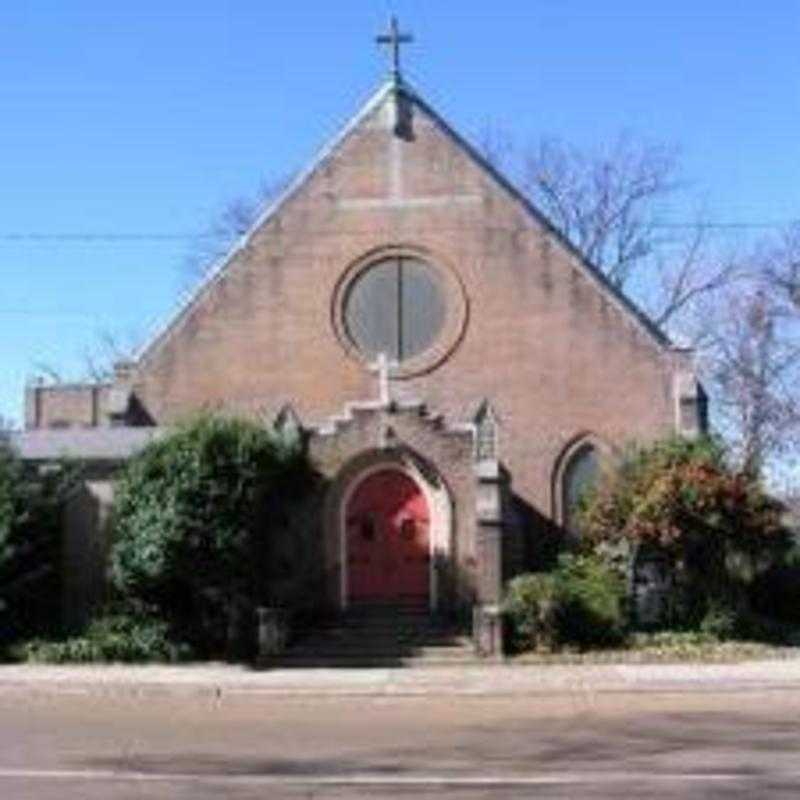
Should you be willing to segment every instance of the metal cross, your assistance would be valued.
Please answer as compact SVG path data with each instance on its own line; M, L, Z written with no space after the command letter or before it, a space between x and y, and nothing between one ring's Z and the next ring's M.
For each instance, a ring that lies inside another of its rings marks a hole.
M399 83L401 79L400 74L400 45L413 42L413 36L408 33L401 33L398 24L396 16L392 16L390 20L389 33L378 35L375 40L380 45L387 45L391 47L392 67L391 74L394 82Z

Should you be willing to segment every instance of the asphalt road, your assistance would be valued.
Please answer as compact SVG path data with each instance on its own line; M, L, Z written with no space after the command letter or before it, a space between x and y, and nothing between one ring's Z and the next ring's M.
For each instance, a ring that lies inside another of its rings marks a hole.
M234 798L481 798L796 797L800 792L800 691L788 687L759 690L659 693L595 693L586 690L550 695L463 697L279 697L236 692L218 697L86 693L6 692L0 695L0 798L48 800L127 798Z

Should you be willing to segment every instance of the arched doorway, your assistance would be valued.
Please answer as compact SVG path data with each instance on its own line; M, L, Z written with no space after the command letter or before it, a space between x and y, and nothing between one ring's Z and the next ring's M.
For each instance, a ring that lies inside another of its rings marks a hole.
M425 495L415 480L399 469L385 468L370 473L359 482L347 501L345 511L346 583L348 603L398 603L428 606L430 593L430 511Z

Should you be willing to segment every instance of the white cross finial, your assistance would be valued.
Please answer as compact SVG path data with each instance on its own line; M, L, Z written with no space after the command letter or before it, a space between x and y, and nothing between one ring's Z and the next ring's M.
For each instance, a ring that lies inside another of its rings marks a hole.
M378 377L379 387L379 400L382 405L389 405L391 401L390 382L390 370L398 365L396 361L390 361L387 357L386 353L381 352L374 363L370 367L371 371L376 372Z

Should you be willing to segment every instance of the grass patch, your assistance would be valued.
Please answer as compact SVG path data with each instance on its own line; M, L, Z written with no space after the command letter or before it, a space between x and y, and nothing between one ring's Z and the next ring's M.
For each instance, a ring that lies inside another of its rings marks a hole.
M753 640L721 640L712 634L698 631L669 631L630 634L624 647L609 649L583 651L567 648L554 652L526 652L509 659L512 664L567 664L644 663L731 663L759 659L800 658L800 630L796 630L783 644Z
M10 659L17 662L58 664L75 663L169 663L187 660L192 657L192 651L186 644L174 642L170 637L167 624L158 620L131 617L126 615L108 615L91 622L81 635L58 639L33 639L10 646L7 651Z

